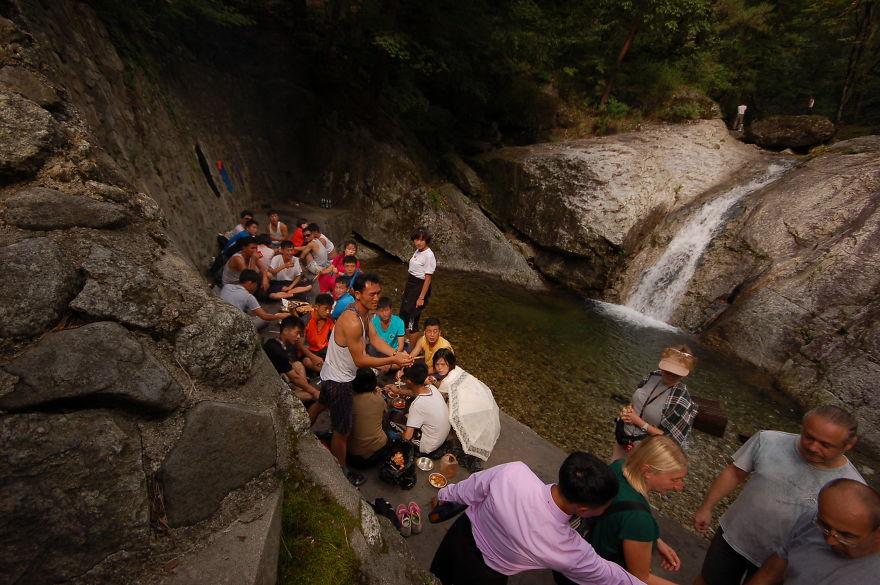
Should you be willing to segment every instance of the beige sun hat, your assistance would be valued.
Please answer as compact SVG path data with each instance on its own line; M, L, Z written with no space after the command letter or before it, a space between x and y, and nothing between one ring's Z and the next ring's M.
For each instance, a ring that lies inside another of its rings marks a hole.
M695 363L695 359L693 355L689 353L673 347L668 347L663 350L658 366L660 370L666 371L679 376L685 377L693 370Z

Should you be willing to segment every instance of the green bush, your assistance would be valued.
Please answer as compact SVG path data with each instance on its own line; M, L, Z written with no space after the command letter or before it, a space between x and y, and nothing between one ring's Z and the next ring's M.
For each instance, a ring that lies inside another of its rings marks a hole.
M670 122L679 122L699 119L704 117L704 108L699 103L691 101L678 101L663 108L658 111L657 116L659 119Z

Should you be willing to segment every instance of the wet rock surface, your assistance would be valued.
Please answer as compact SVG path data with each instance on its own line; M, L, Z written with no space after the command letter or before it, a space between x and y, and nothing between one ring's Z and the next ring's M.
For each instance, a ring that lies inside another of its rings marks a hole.
M746 139L764 148L781 151L787 149L803 152L814 146L827 142L833 137L836 130L835 126L827 117L816 115L804 115L800 116L772 116L755 121L747 128Z
M33 72L25 68L8 66L0 69L0 87L5 86L29 99L43 107L51 109L60 105L61 101L58 92Z
M604 288L606 275L621 261L623 255L654 227L664 214L689 202L703 192L729 179L741 167L757 159L757 150L732 139L721 121L711 120L676 126L659 125L640 132L607 137L502 149L476 158L474 162L486 185L486 194L480 198L480 204L502 223L511 226L538 246L557 256L561 268L545 271L550 275L573 273L574 277L564 282L576 288L598 290ZM585 258L592 270L577 267ZM543 260L544 266L553 266L552 258Z
M144 328L157 326L167 305L166 282L150 271L149 262L132 262L118 252L102 246L94 246L82 267L87 276L84 288L71 303L71 307L94 318L111 318L132 326Z
M49 154L54 133L54 124L50 113L32 101L14 93L0 93L0 175L21 176L34 173Z
M0 305L0 337L33 337L43 332L60 318L79 286L79 278L73 267L69 265L58 246L50 238L29 238L0 249L0 266L4 267L4 278L0 280L0 297L3 301Z
M4 446L0 455L0 516L3 520L0 536L0 570L5 582L21 584L55 583L77 579L109 556L124 550L132 556L148 546L149 535L147 494L138 434L133 424L99 410L60 415L26 414L0 416L0 442Z
M113 204L94 200L87 197L69 195L56 190L39 187L32 187L18 192L4 202L5 208L3 215L6 221L24 229L41 230L51 230L75 227L102 228L122 227L126 222L126 217L121 208Z
M236 404L205 401L198 404L190 410L182 436L163 465L162 476L166 508L170 525L177 526L193 524L208 517L216 511L226 494L240 487L276 463L276 449L272 418L264 411Z
M196 313L194 322L180 330L175 341L175 357L191 375L215 386L236 386L249 379L255 353L259 348L258 337L248 316L234 307L218 299L208 303Z
M176 409L184 398L183 391L160 362L145 348L137 338L120 325L110 322L99 322L72 329L48 334L35 345L3 367L7 373L19 377L14 390L0 398L0 409L19 410L63 401L116 403L147 412L166 412Z

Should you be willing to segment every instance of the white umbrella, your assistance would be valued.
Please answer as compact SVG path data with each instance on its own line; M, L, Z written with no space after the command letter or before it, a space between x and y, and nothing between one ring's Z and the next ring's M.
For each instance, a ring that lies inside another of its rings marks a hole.
M449 394L449 404L450 422L461 442L463 451L484 461L488 459L500 434L500 409L495 401L491 390L479 380L459 367L455 367L442 382L442 389Z

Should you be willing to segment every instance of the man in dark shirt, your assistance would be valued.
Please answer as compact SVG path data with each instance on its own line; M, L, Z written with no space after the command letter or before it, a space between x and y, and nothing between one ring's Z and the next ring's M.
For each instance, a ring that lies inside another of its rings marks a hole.
M268 339L262 347L275 368L290 384L295 395L304 402L317 399L320 391L309 382L301 358L303 325L299 318L291 316L282 320L280 324L280 332L277 339Z

